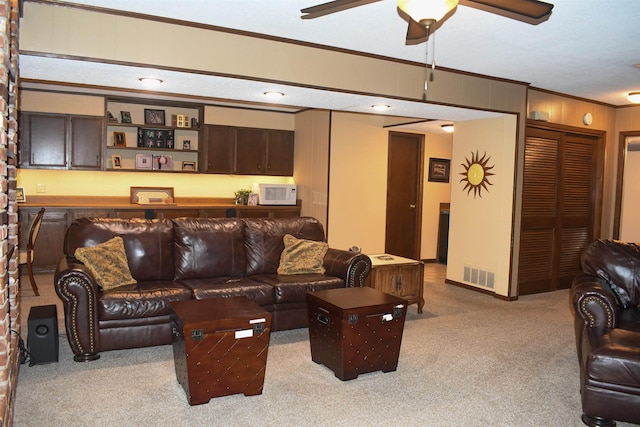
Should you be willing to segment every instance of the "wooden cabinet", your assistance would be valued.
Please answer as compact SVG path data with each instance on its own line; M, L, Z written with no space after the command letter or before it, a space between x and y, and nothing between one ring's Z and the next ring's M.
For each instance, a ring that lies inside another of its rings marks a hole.
M276 130L267 130L266 162L266 175L270 175L293 176L294 145L294 132L290 131Z
M20 118L20 166L24 168L81 169L100 169L102 164L103 117L33 113L23 113Z
M236 147L236 158L235 173L240 174L292 176L293 174L294 132L281 130L239 128L237 132Z
M410 259L388 254L369 255L372 262L372 270L365 282L367 286L377 289L381 291L407 300L409 304L417 303L418 307L418 313L422 313L424 304L423 291L424 264L420 261Z
M236 128L236 155L234 172L238 174L259 175L265 175L266 168L266 144L265 131L262 129L246 128Z
M70 116L70 168L75 169L102 169L102 161L103 119L96 117L88 117Z
M228 174L233 173L235 149L235 128L229 126L213 125L205 125L203 132L203 141L200 153L200 171L207 173L221 173Z
M244 128L216 125L206 125L204 130L203 145L200 155L200 164L204 165L201 170L208 173L230 173L242 175L260 175L293 176L294 131L253 128Z

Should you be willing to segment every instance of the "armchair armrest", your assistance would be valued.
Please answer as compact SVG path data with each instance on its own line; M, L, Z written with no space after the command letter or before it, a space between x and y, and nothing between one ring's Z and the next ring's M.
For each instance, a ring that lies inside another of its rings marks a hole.
M324 258L323 265L327 275L343 278L345 282L345 287L360 287L364 286L366 278L371 270L371 261L368 256L360 253L330 248L329 248Z
M74 361L87 361L99 358L98 352L100 347L98 325L97 300L101 292L89 269L75 258L67 257L59 260L54 276L54 284L56 292L63 302L65 317L65 326L69 343L74 353Z
M615 296L605 281L595 276L583 273L580 273L574 278L571 289L572 302L576 315L580 317L587 328L615 328L617 325L619 306Z

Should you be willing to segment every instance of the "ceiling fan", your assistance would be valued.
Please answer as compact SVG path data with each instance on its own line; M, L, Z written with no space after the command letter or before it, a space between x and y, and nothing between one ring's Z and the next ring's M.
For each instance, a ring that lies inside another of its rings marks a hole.
M537 24L547 19L551 13L554 5L541 1L533 0L398 0L398 9L402 12L401 16L408 22L407 39L408 43L425 40L428 36L430 31L440 20L451 12L458 4L475 8L532 24ZM302 19L311 19L371 3L377 2L382 0L337 0L302 9Z

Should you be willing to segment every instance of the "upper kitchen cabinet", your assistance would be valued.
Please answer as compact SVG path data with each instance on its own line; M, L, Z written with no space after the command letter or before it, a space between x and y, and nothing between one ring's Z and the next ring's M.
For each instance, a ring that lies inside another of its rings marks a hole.
M27 168L74 169L102 169L102 148L104 121L102 117L71 115L35 113L22 113L20 117L20 167Z
M204 131L204 141L200 162L203 167L203 171L209 173L228 173L242 175L260 175L293 176L294 131L214 125L206 125Z
M214 125L205 125L203 132L203 143L200 152L200 162L201 171L207 173L213 173L228 174L233 173L235 148L235 128L230 126Z

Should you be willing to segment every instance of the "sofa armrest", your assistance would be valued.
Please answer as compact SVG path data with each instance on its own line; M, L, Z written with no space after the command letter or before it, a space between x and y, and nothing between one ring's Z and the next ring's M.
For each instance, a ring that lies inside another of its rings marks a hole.
M571 292L573 307L577 316L581 318L586 328L615 328L617 325L619 306L614 294L605 281L595 276L583 273L579 273L574 279L572 283Z
M339 277L343 279L345 283L345 287L361 287L365 285L365 280L371 270L371 259L366 255L359 253L337 249L329 248L324 258L323 265L326 271L325 274L332 276Z
M65 326L69 343L75 355L73 360L80 361L94 360L99 358L98 353L100 347L97 305L98 297L101 292L89 269L75 258L67 257L59 260L54 276L54 284L56 292L63 302L65 317Z

